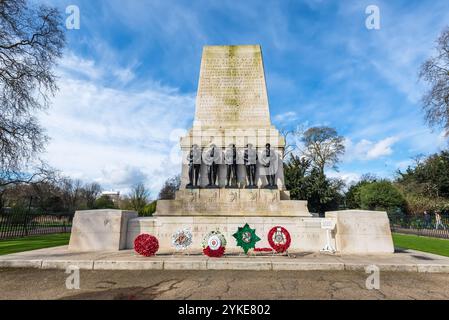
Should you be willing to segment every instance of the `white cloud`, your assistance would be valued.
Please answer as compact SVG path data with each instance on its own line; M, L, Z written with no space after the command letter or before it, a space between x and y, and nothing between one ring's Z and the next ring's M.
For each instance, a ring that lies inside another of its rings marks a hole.
M48 113L42 116L42 123L51 137L45 156L51 165L61 170L65 174L88 181L99 181L105 189L126 190L133 184L141 181L145 182L155 195L167 177L180 173L181 165L172 161L170 155L179 142L172 137L179 135L179 131L191 125L194 103L193 94L182 94L173 88L159 86L150 83L142 90L126 90L119 88L110 88L101 84L102 71L89 61L72 55L59 71L62 75L59 84L60 89ZM120 68L110 69L112 73L122 73ZM74 67L84 76L71 72Z
M412 104L418 104L423 92L423 84L418 81L418 71L421 64L432 54L435 40L441 31L446 25L449 17L447 2L443 1L423 2L416 5L413 10L391 1L379 1L381 20L381 29L375 31L359 30L364 32L365 41L360 41L360 39L348 36L339 39L345 43L350 53L366 62L389 84L404 95ZM356 14L361 13L368 4L363 2L355 2L348 5L345 1L339 8L345 19L351 19Z
M331 178L338 178L344 181L346 186L348 186L357 182L361 179L361 174L354 172L338 172L329 170L329 171L326 172L326 175Z
M398 141L398 137L389 137L387 138L382 140L374 144L371 149L367 152L367 158L370 159L375 159L384 156L390 155L393 153L392 146L393 145Z
M123 83L127 83L131 81L135 78L135 75L132 69L130 68L122 68L124 69L119 69L112 71L114 72L113 74Z
M273 118L273 120L281 124L292 122L297 120L298 118L297 113L293 111L289 111L287 112L275 115Z
M82 75L87 77L93 80L99 79L103 75L103 71L95 65L95 61L88 59L84 59L77 56L71 52L67 52L63 59L61 59L59 66L59 71L65 74L70 74L73 76L78 75Z
M346 139L345 142L346 149L345 160L349 162L355 160L372 160L391 155L393 152L392 146L400 139L398 137L392 136L393 137L388 137L379 141L375 142L365 139L363 139L358 142L354 144L351 139Z
M405 160L397 162L396 165L397 169L404 170L405 170L409 167L413 165L413 163L414 163L412 159L407 159L409 160Z

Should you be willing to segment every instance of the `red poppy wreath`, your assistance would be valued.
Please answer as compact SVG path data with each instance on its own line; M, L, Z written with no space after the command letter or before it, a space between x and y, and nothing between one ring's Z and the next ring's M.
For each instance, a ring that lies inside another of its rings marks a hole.
M137 236L134 241L134 248L137 253L143 256L147 257L154 256L158 250L159 248L159 243L156 237L148 234L142 234L138 236Z

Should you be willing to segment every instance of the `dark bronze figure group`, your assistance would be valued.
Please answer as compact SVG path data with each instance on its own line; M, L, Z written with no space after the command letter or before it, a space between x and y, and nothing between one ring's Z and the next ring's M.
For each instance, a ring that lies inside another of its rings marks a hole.
M208 184L204 187L209 188L219 188L217 181L219 173L219 165L223 163L221 150L217 146L212 144L209 148L203 151L197 145L193 145L188 155L187 159L189 166L189 184L185 187L190 188L200 188L201 165L205 163L207 170ZM277 162L278 160L275 153L271 148L271 144L267 143L259 158L256 148L255 150L251 144L247 144L243 154L243 161L246 171L247 189L258 189L256 181L257 162L261 162L260 170L265 172L259 172L259 175L266 175L268 183L264 188L271 189L277 189L276 180ZM224 163L226 166L226 188L239 188L238 183L239 179L238 172L238 153L235 144L230 144L224 155Z

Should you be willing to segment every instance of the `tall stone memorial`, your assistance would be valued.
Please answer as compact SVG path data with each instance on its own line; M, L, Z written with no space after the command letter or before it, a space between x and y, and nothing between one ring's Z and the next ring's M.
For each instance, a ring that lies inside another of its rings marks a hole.
M247 185L246 172L244 165L244 150L249 143L260 155L268 142L275 153L277 163L272 165L276 168L276 180L279 190L285 191L282 163L282 155L285 145L284 139L275 128L271 125L268 100L261 47L257 45L248 45L246 46L206 46L203 51L197 96L195 117L193 125L187 136L181 138L181 147L184 155L188 154L193 144L198 146L205 152L214 144L223 154L231 145L235 145L237 150L238 178L237 184L242 187ZM258 187L262 187L267 184L266 170L261 161L257 161L256 179ZM189 168L187 163L184 163L182 173L182 188L189 184ZM222 161L218 179L219 186L224 186L226 181L225 161ZM207 167L203 165L201 173L201 187L208 185Z
M257 45L239 46L206 46L203 51L193 127L180 141L183 156L181 186L174 200L159 200L154 217L136 217L135 213L118 210L94 211L80 211L76 213L69 249L75 251L132 249L137 236L144 233L156 236L160 245L160 253L174 252L172 237L180 230L189 229L194 239L189 251L201 253L203 237L211 231L219 230L227 240L226 252L242 252L233 236L237 230L248 230L241 227L255 229L260 240L256 245L260 248L269 248L268 233L272 230L287 229L291 236L290 250L316 252L324 248L333 248L342 253L385 253L394 251L386 213L353 211L333 212L326 215L326 219L314 217L309 213L306 201L290 200L290 195L284 184L283 157L285 142L283 138L271 123L261 47ZM331 235L328 225L336 226Z
M232 236L238 228L243 226L247 223L256 230L261 239L257 246L268 247L267 235L270 229L276 226L282 226L290 230L292 238L291 249L318 251L325 241L326 234L320 227L320 221L312 217L307 208L307 201L290 201L290 196L284 185L283 156L285 141L270 121L269 107L261 47L257 45L243 46L206 46L203 51L197 96L195 117L193 125L186 136L182 137L180 143L183 155L181 186L174 200L158 200L155 217L131 219L128 229L128 246L132 248L132 240L141 233L150 233L155 235L161 243L161 250L173 250L171 243L171 235L180 229L187 228L192 230L194 242L191 247L200 250L203 237L209 231L219 229L228 240L227 252L238 249ZM236 167L236 176L228 185L228 166L232 165L233 159ZM252 167L256 178L252 186L250 178ZM217 179L211 182L211 176L216 171ZM269 176L274 178L270 186ZM198 184L195 178L199 172Z

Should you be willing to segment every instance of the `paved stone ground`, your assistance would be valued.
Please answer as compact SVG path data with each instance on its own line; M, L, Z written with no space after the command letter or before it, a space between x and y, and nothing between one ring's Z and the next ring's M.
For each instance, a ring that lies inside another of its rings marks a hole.
M274 256L270 254L249 256L229 254L219 259L205 257L201 254L191 255L176 255L158 254L157 256L148 258L140 256L132 250L126 250L114 252L101 252L79 253L69 252L65 246L18 253L9 255L0 256L0 268L18 268L65 269L69 266L77 266L82 269L89 270L188 270L248 270L261 271L265 270L282 271L329 271L333 270L346 271L364 271L368 265L377 265L381 271L412 272L449 273L449 257L445 257L411 250L399 251L393 254L363 255L343 255L337 254L333 255L317 253L290 253L290 256Z
M367 290L364 284L368 275L363 272L351 271L216 271L209 270L201 271L180 271L158 270L126 271L94 271L80 270L80 290L67 290L65 286L67 274L62 270L52 270L7 268L9 269L0 269L0 299L7 299L262 299L407 299L449 299L449 276L445 274L398 272L380 272L380 290Z

